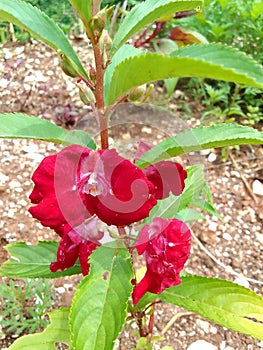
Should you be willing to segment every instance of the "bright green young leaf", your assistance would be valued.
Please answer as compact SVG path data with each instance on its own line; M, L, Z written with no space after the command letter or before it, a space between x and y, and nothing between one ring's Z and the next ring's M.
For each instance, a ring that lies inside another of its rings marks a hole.
M85 25L87 25L92 16L92 0L69 0L69 1L74 8Z
M180 211L184 209L192 203L195 199L199 199L202 192L206 184L204 177L204 170L202 165L196 165L188 168L187 171L188 175L185 181L185 187L183 192L180 196L176 196L171 194L166 198L162 200L159 200L156 206L154 206L150 213L149 217L144 220L144 223L148 223L152 222L153 218L156 217L167 218L165 219L175 218Z
M169 138L160 143L144 154L141 158L137 160L136 165L141 168L143 168L150 164L166 159L183 154L204 149L247 144L263 144L263 132L260 132L253 128L236 124L220 124L206 127L198 127L186 130L171 138Z
M177 12L193 10L201 6L204 1L178 0L146 0L132 9L120 26L117 32L114 37L112 48L111 52L113 53L117 50L130 38L136 33L142 29L146 26L152 23L162 17L165 17L173 14Z
M106 105L111 105L115 101L126 93L132 88L147 83L168 78L183 77L202 77L234 82L260 88L263 88L263 71L262 67L250 58L232 48L219 44L198 44L176 50L170 57L155 53L148 52L141 55L125 58L116 66L107 90L105 93L105 101Z
M248 289L228 281L213 278L209 278L198 276L190 276L186 277L182 277L182 284L175 287L171 287L163 292L159 296L163 301L171 303L196 313L207 319L220 325L241 333L248 334L255 338L263 340L263 298Z
M58 247L58 242L51 241L47 242L42 241L35 245L28 245L23 242L18 242L7 245L6 248L9 254L10 258L0 266L0 276L4 277L15 278L22 278L26 277L31 278L55 278L63 276L67 276L81 273L80 265L76 264L72 267L63 271L59 271L54 273L50 271L50 263L56 260L56 254Z
M68 145L71 144L77 144L91 148L96 150L96 145L92 138L85 132L80 130L76 130L69 132L54 124L46 120L24 114L18 113L7 113L3 114L0 114L0 138L19 138L34 139Z
M36 7L34 7L30 4L24 1L18 0L0 0L0 20L11 22L20 27L30 32L33 36L42 41L57 51L59 49L75 63L78 68L80 73L87 78L87 74L84 69L71 45L61 29L57 25L54 21Z
M68 320L69 309L60 309L58 310L53 310L48 314L50 318L51 322L43 332L34 334L26 335L19 338L8 348L11 350L57 350L56 343L58 342L63 343L69 346L69 350L72 349L70 341L70 336Z
M127 305L132 289L131 281L133 274L130 254L128 249L122 247L117 248L115 244L111 246L102 246L96 249L91 256L90 261L91 266L89 274L79 285L76 293L74 297L70 313L70 321L72 337L72 343L76 349L87 350L109 350L113 349L115 341L121 331L127 315Z
M123 45L116 53L113 57L111 63L107 68L105 72L104 79L104 94L105 100L108 95L109 95L110 91L109 90L113 75L116 67L125 59L126 59L137 56L143 55L146 51L136 49L136 48L130 45Z

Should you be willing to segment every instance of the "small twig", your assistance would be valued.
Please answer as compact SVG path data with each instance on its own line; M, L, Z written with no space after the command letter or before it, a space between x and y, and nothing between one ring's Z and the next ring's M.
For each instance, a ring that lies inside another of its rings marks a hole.
M253 279L247 277L242 274L239 273L234 270L229 266L226 265L216 258L201 242L192 231L192 236L195 240L201 249L218 265L224 269L229 273L238 277L246 280L252 283L263 285L263 281L260 281Z
M33 84L32 86L31 84L30 89L26 95L23 102L21 103L20 110L21 111L23 112L24 110L24 108L31 94L33 89Z
M231 153L229 153L229 156L234 166L239 173L241 178L243 182L245 187L249 194L256 204L258 203L258 200L254 194L242 172L235 160Z
M161 332L162 335L164 335L171 327L180 317L185 316L195 315L194 313L190 312L181 312L176 314L171 318L171 319L166 325Z

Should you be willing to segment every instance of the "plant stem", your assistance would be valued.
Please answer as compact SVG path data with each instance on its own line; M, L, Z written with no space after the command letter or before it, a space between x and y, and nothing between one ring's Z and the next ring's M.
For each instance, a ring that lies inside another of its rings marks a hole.
M104 108L104 99L103 90L104 76L103 59L101 51L99 42L97 43L93 43L94 56L95 60L96 70L96 79L95 96L97 107L99 123L100 130L101 148L104 149L108 149L109 146L108 141L108 120L109 118L108 113L105 113Z

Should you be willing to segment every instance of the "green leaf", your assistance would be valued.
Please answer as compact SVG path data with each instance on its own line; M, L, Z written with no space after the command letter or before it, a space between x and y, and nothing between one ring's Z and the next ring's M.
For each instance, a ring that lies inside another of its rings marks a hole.
M85 26L87 26L92 16L92 0L69 0L69 1L76 11L83 22Z
M133 277L133 273L130 254L128 249L105 245L96 249L91 256L90 261L91 266L89 275L81 282L74 297L70 313L70 320L72 336L72 343L76 349L87 350L108 350L113 349L115 341L121 331L127 315L127 305L132 289L131 280Z
M36 7L34 7L30 4L20 0L0 0L0 19L6 21L11 22L31 33L35 37L57 51L59 49L74 62L83 76L88 77L74 50L63 32L54 21Z
M146 51L136 49L136 48L130 45L124 45L119 49L113 57L110 64L107 68L105 72L104 79L104 96L105 100L108 95L109 95L110 91L109 91L111 87L110 84L115 71L115 68L125 59L126 59L137 56L143 55Z
M191 223L198 220L203 219L205 218L199 213L199 212L194 209L190 208L180 210L177 214L176 212L175 218L179 219L180 220L185 222L186 223Z
M63 271L57 272L54 273L50 271L50 263L56 260L56 254L58 247L58 242L51 241L47 242L42 241L35 245L28 245L23 242L18 242L7 245L6 248L10 256L9 260L3 263L0 268L0 276L4 277L15 278L22 278L26 277L31 278L54 278L62 276L68 276L81 273L81 270L79 264L76 264L72 267Z
M159 295L158 294L154 294L149 292L146 292L146 293L138 302L134 308L133 306L133 310L137 311L139 310L143 310L149 305L155 301L157 299L159 299Z
M157 205L153 207L150 213L149 217L144 220L144 223L148 223L152 222L153 218L156 217L167 218L165 219L175 218L180 211L184 209L191 204L194 200L199 198L206 185L204 177L204 169L202 165L196 165L188 168L187 171L188 175L185 181L185 186L184 190L180 196L176 196L171 194L166 198L162 200L158 200Z
M177 12L184 11L193 10L202 5L203 1L195 1L185 0L181 1L177 0L157 0L153 2L152 0L146 0L132 9L121 24L116 34L115 34L111 51L113 53L125 43L129 38L142 29L146 26L152 23L162 17L168 16Z
M69 327L68 320L69 309L60 309L58 310L53 310L48 314L50 318L51 322L43 332L34 334L26 335L21 337L14 342L9 348L11 350L57 350L56 343L59 342L66 344L71 348Z
M91 148L96 150L96 145L92 138L85 132L80 130L74 130L69 132L54 124L46 120L32 116L24 114L18 113L6 113L4 114L0 114L0 138L19 138L34 139L68 145L71 144L77 144Z
M191 276L187 277L182 277L182 284L175 287L171 287L160 294L159 296L163 301L171 303L196 313L207 319L220 325L241 333L248 334L255 338L263 340L263 298L248 289L228 281L213 278L209 278L198 276Z
M141 168L143 168L150 164L155 163L161 160L168 159L172 157L191 152L206 149L247 144L263 144L263 132L260 132L250 127L243 126L236 124L221 124L205 127L200 127L189 129L180 133L174 137L165 140L154 147L137 160L136 165Z
M242 84L250 85L254 87L263 88L263 71L262 67L250 58L232 48L218 44L200 44L182 48L177 50L169 57L156 53L149 52L139 55L123 59L115 68L111 78L110 85L105 94L105 101L106 105L110 105L120 97L127 93L130 89L143 84L162 79L180 77L198 77L209 78L227 81L231 81Z

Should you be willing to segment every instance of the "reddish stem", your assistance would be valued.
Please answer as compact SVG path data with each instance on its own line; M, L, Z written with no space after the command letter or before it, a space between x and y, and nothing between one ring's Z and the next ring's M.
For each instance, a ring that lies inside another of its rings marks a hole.
M96 69L96 78L95 97L97 106L99 121L100 130L101 146L102 149L107 149L109 148L108 139L108 116L104 111L104 97L103 93L104 77L103 59L99 43L94 43L93 46L94 54Z

